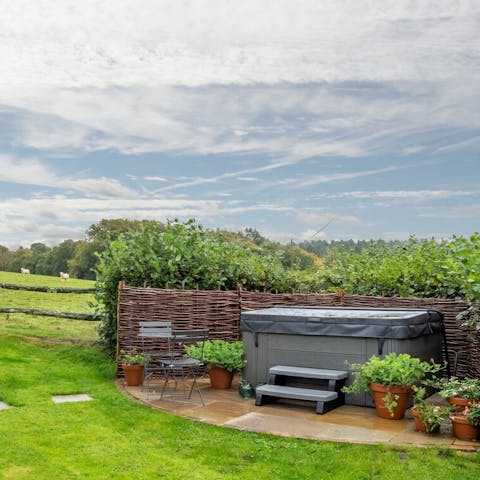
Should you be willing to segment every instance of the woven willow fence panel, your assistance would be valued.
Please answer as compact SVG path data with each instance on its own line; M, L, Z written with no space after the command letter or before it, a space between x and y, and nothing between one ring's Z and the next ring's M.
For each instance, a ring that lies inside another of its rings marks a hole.
M174 328L210 328L210 338L215 339L235 340L240 338L240 315L242 311L264 308L276 305L339 306L362 308L432 308L443 312L448 348L448 359L453 365L454 351L458 354L457 376L480 376L480 349L478 340L472 343L467 340L467 333L456 319L456 315L467 307L465 302L453 300L428 298L375 297L341 294L280 294L253 292L175 290L131 287L123 286L119 292L118 315L118 349L142 348L142 342L138 337L139 321L171 321ZM146 344L148 348L162 349L162 344L157 340Z

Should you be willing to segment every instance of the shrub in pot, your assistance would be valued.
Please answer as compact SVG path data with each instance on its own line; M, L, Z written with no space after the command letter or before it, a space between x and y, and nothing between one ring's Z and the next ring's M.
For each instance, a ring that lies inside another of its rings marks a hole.
M405 353L398 354L393 352L382 358L375 355L363 364L350 364L354 379L351 385L347 386L342 389L344 393L359 393L370 390L373 394L377 416L384 418L395 419L403 419L413 386L418 384L428 374L438 372L442 366L438 364L426 362Z
M421 386L413 386L414 396L413 406L411 411L415 424L416 431L421 431L427 433L438 433L442 422L449 417L452 412L452 407L448 406L441 406L429 403L425 400L426 392L425 387Z
M212 387L220 389L227 389L231 387L233 377L234 373L240 372L243 368L245 364L243 345L242 341L230 342L218 339L216 340L208 340L204 342L203 349L201 343L192 345L186 347L186 354L191 357L203 361L207 366Z
M452 432L455 437L464 440L475 440L479 438L480 422L480 403L472 403L461 411L454 412L450 417L452 424Z
M136 350L132 350L131 352L127 352L123 351L121 353L120 359L126 382L128 386L137 386L143 384L144 372L144 367L148 364L149 360L149 356L141 353Z
M475 402L480 402L480 379L465 377L467 378L462 379L455 377L447 378L435 378L426 383L432 387L438 389L438 393L441 397L446 399L449 404L457 407L457 410L461 411L467 406Z

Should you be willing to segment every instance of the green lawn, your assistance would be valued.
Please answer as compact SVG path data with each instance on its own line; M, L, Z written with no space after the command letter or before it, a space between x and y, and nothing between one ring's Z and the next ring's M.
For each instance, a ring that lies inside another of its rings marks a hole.
M0 479L70 479L163 479L174 480L197 479L256 479L317 479L360 480L387 479L407 480L424 479L478 479L480 454L459 453L449 449L427 448L395 448L383 446L364 446L292 439L229 429L204 424L155 411L126 397L115 388L114 379L115 366L92 341L95 337L88 322L46 319L36 327L12 326L20 318L5 320L5 314L0 314L0 400L14 406L0 412ZM54 404L50 398L53 394L89 393L95 400L86 403ZM28 321L32 324L40 320L34 318Z

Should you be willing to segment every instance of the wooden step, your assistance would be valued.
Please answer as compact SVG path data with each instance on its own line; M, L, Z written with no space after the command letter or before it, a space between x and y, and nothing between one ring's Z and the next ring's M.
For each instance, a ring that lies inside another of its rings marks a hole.
M329 410L338 406L334 401L338 399L338 393L333 391L328 391L312 389L292 387L277 385L266 384L256 387L256 406L260 406L265 404L278 398L285 398L290 399L312 401L316 402L316 414L322 414ZM332 401L331 405L327 404Z
M277 365L269 369L269 375L282 375L292 377L312 378L316 379L337 380L346 379L349 374L347 371L324 369L290 366Z

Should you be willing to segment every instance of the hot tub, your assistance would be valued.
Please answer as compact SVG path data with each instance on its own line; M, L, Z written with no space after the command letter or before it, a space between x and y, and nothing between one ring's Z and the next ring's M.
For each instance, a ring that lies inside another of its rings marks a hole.
M293 307L274 307L265 309L243 312L241 316L241 328L247 362L244 372L244 379L254 385L267 382L269 368L278 365L347 370L349 363L363 363L373 355L383 356L391 352L406 353L426 361L442 362L442 349L444 338L443 316L440 312L430 309L385 309ZM346 403L360 405L373 405L370 394L359 395L347 395ZM353 377L349 376L347 385L351 383Z

